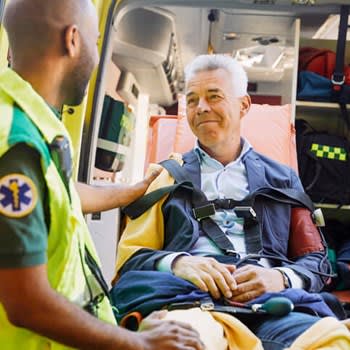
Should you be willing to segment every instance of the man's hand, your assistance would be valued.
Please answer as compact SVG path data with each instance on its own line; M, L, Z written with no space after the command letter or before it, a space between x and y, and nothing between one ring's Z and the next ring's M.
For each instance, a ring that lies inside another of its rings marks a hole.
M258 266L252 265L246 265L242 267L237 269L233 274L237 284L237 288L233 292L232 300L239 302L247 302L267 292L278 292L284 289L283 275L278 271L271 268L266 268Z
M155 312L142 321L139 328L140 349L147 350L161 349L164 350L178 350L182 349L191 350L193 349L198 350L204 350L205 348L203 344L199 338L199 334L188 324L176 321L166 321L161 319L166 316L166 311L158 311L160 312Z
M218 262L213 258L193 256L182 256L175 260L173 268L173 273L177 276L186 280L194 284L203 291L208 292L217 300L222 295L228 298L232 297L232 292L236 287L236 282L232 274L235 270L235 266L233 265L223 264Z

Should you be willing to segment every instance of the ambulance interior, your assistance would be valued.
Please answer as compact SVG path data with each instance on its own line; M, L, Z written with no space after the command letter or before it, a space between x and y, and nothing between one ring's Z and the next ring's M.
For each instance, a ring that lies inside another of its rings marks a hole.
M242 1L195 1L190 2L162 1L138 2L124 2L115 9L110 24L109 38L105 44L98 73L99 89L95 92L93 112L90 120L85 122L80 159L79 180L103 185L114 181L132 183L141 179L148 164L166 159L170 152L184 152L192 147L195 141L186 122L184 96L184 68L196 55L206 53L223 53L231 55L241 62L247 71L249 82L248 90L254 104L242 132L258 150L297 169L294 123L296 119L306 119L320 130L326 129L336 133L344 133L344 123L336 104L298 101L296 97L298 69L298 53L300 47L310 46L335 50L338 31L340 6L329 1L324 6L294 5L277 7L271 1L257 1L255 5L244 5ZM108 212L89 215L87 219L101 259L106 281L113 279L120 215L119 209ZM337 205L322 204L326 220L335 217L348 222L350 206L344 206L339 210ZM350 44L345 55L350 63Z

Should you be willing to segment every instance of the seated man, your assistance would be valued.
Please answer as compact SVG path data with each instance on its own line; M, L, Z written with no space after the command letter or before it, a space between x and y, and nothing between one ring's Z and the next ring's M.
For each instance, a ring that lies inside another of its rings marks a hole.
M218 208L210 217L221 230L233 249L222 248L222 244L213 238L203 220L194 218L192 197L185 191L178 190L163 198L137 219L129 221L119 244L117 271L119 277L132 270L151 270L167 272L190 282L217 300L223 297L235 302L249 302L268 293L279 293L288 288L295 288L296 294L300 291L318 292L324 287L325 277L330 270L325 247L316 227L311 220L311 214L306 217L311 234L316 237L314 249L304 249L303 254L288 261L292 205L264 198L257 197L254 206L258 221L260 232L253 232L248 224L249 217L243 218L236 208ZM293 170L255 152L247 141L240 136L240 122L250 108L251 101L247 93L247 76L239 64L231 57L220 55L204 55L196 58L186 69L186 84L187 116L189 124L198 141L195 149L184 155L181 162L190 180L204 192L208 200L225 199L241 200L261 188L293 189L303 193L299 179ZM283 349L291 345L296 338L318 321L319 317L298 312L292 312L283 317L268 316L239 318L262 342L265 349ZM171 176L164 170L151 188L160 187L171 182ZM265 255L261 260L246 260L244 264L236 265L250 253ZM118 294L118 283L115 288Z

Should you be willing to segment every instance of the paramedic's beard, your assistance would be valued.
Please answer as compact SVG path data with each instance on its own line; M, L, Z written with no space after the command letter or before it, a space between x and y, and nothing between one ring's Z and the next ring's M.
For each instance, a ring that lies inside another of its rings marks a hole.
M76 67L71 73L69 78L71 82L70 95L68 98L71 102L66 105L75 106L80 105L87 94L88 90L88 85L92 69L91 70L86 66L90 64L86 62L81 62L78 67Z
M72 73L71 77L73 86L72 87L72 105L80 105L87 93L88 89L88 85L91 74L93 70L93 67L91 63L85 50L82 50L80 62L75 68Z
M70 75L70 79L72 86L71 102L69 105L73 106L76 105L80 105L86 95L88 91L88 85L90 78L95 66L95 61L94 63L93 55L90 53L86 44L84 41L82 41L81 50L78 63L72 70Z
M62 84L61 90L64 97L63 100L63 104L71 106L77 106L81 104L85 96L86 96L90 75L87 74L86 69L82 68L83 64L84 63L80 63L79 66L72 67L72 69L66 74L65 79Z
M65 104L72 106L77 106L81 104L88 91L87 87L87 83L83 85L85 86L80 85L78 86L76 85L74 91L73 88L67 102Z
M80 105L84 99L88 92L88 81L86 82L81 84L80 89L76 91L75 100L75 105Z

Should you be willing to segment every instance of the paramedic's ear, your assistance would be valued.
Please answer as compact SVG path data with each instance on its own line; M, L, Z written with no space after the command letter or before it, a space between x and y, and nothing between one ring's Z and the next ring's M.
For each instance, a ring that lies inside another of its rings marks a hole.
M66 28L64 38L64 43L65 47L64 48L69 57L74 58L72 57L77 57L78 54L79 56L80 48L80 36L79 31L77 25L71 25Z
M248 112L250 108L251 104L251 99L249 95L246 95L240 98L240 118L243 118Z

